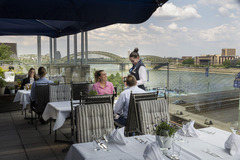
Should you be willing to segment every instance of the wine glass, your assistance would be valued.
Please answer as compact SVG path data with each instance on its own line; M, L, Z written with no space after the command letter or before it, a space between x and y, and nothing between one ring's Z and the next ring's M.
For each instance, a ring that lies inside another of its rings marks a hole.
M228 124L233 134L236 134L239 130L240 129L238 121L233 121Z
M109 148L108 142L109 144L109 137L110 139L112 129L108 128L106 130L105 128L105 133L103 135L103 139L105 140L106 146L106 151L111 151Z

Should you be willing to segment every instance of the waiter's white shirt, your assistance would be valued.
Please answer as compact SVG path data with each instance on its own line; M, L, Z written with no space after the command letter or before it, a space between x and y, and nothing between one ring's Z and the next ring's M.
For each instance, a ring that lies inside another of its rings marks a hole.
M147 72L145 67L143 66L142 65L139 69L138 73L139 75L139 80L137 80L137 85L139 86L140 85L144 85L144 84L147 80Z

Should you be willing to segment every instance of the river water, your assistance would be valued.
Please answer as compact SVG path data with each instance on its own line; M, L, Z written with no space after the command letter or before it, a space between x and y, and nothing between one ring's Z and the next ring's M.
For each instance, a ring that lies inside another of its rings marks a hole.
M233 87L233 82L235 78L235 74L221 74L209 73L208 77L205 76L205 73L182 71L174 71L170 69L169 72L169 89L173 90L182 91L184 95L185 94L193 94L222 91L235 89ZM148 77L148 81L146 85L148 89L157 88L166 88L167 86L167 71L165 70L158 70L150 69L149 72ZM120 75L124 76L128 74L128 70L121 70L118 64L91 64L91 77L93 80L93 73L94 69L98 70L102 69L106 71L108 75L112 74L116 74L119 71Z

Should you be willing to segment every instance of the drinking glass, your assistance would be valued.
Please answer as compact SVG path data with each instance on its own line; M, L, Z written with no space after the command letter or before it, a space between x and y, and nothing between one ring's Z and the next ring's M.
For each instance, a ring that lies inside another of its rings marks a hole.
M176 144L176 143L177 142L173 141L172 145L173 155L172 153L171 158L173 158L175 160L179 160L180 158L181 146Z
M95 151L99 151L100 149L99 143L100 143L101 138L99 138L99 136L95 134L92 135L93 143L93 150Z
M111 133L112 130L108 128L109 129L105 129L105 134L103 134L103 139L105 140L106 146L107 147L106 151L112 151L109 149L109 145L108 144Z
M229 123L228 124L228 125L230 128L233 134L236 134L239 130L240 129L238 121L233 121Z

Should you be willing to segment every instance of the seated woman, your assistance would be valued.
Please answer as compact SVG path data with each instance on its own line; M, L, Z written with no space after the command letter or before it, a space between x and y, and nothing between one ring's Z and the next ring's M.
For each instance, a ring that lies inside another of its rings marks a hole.
M103 70L98 70L100 71L96 71L95 74L95 84L93 86L93 90L96 90L98 94L98 95L113 94L114 92L114 88L112 83L107 81L107 75L105 71Z
M21 84L20 90L21 88L21 90L24 89L24 86L29 83L32 84L34 84L32 83L38 79L38 77L36 75L35 69L34 68L30 68L28 72L28 77L24 79L23 80Z
M45 68L43 67L39 67L38 71L38 75L40 79L39 79L32 84L31 93L31 101L35 101L35 88L36 84L46 84L53 83L53 81L51 81L45 78L45 76L47 73Z

